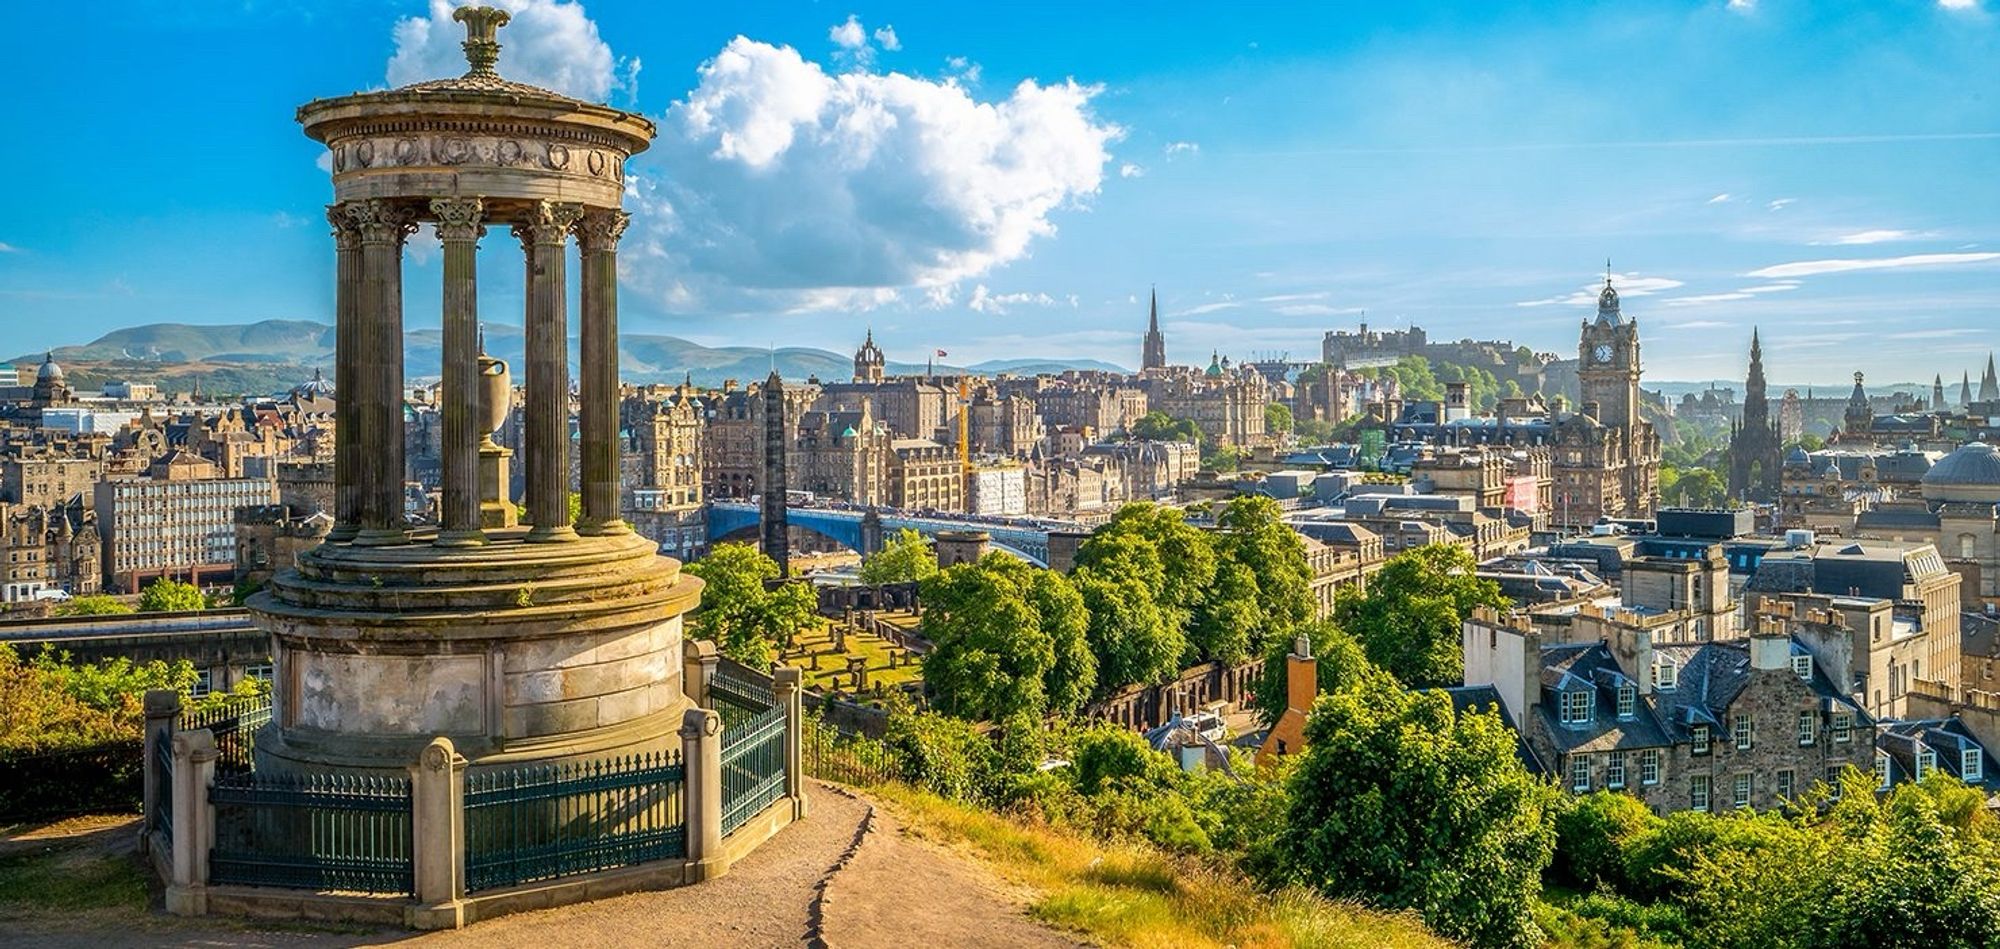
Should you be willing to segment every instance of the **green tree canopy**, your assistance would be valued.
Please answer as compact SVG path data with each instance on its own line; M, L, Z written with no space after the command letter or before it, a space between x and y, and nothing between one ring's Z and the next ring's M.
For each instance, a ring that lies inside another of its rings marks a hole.
M1534 946L1541 938L1530 913L1554 845L1553 812L1557 790L1527 773L1515 756L1515 735L1492 712L1455 714L1448 696L1438 692L1410 692L1388 685L1331 692L1319 700L1307 724L1307 744L1290 779L1291 802L1277 848L1287 875L1332 897L1414 910L1437 932L1481 946Z
M91 594L74 598L58 607L54 612L56 616L75 616L129 614L136 611L133 607L111 596L102 594Z
M1475 607L1483 605L1503 610L1509 603L1494 583L1479 579L1470 552L1453 545L1428 545L1393 556L1369 582L1365 593L1346 590L1336 599L1335 614L1340 626L1354 635L1363 645L1370 659L1410 687L1456 686L1462 679L1461 624Z
M886 584L919 582L937 573L939 568L935 552L927 539L914 529L904 528L885 540L882 549L864 560L859 575L862 582L869 584Z
M1079 567L1072 576L1077 590L1081 595L1088 615L1088 639L1091 653L1096 657L1098 694L1103 695L1130 684L1150 685L1171 680L1178 671L1187 644L1184 632L1160 606L1144 582L1131 575L1114 571L1102 573L1089 567Z
M138 608L141 612L197 611L207 608L208 601L206 596L192 584L170 579L161 579L144 588L141 593Z
M1294 426L1293 414L1288 407L1281 403L1273 402L1265 405L1265 423L1267 432L1280 435L1292 433Z
M797 632L818 622L816 596L805 583L767 584L781 575L777 563L752 545L731 543L718 545L708 555L686 566L687 571L706 582L700 609L690 619L697 636L715 642L723 655L759 670L770 665L776 646L788 646Z
M1086 644L1087 610L1078 592L1062 574L1035 568L998 551L977 561L946 568L923 582L921 592L925 607L921 629L934 646L923 662L925 681L937 695L939 709L959 718L1001 720L1019 714L1038 717L1051 711L1066 714L1077 710L1093 689L1097 676L1093 653Z
M1154 410L1134 421L1130 427L1129 433L1133 438L1150 441L1201 442L1202 438L1199 426L1191 420L1175 418L1162 411Z
M1218 513L1216 547L1223 562L1245 565L1257 582L1257 600L1265 624L1249 637L1253 652L1274 638L1289 638L1290 631L1313 616L1312 574L1305 558L1305 544L1301 536L1282 520L1282 510L1273 499L1259 496L1240 496L1229 501Z
M1330 620L1318 620L1298 630L1308 637L1309 646L1316 661L1317 693L1324 693L1368 687L1377 688L1396 684L1392 677L1369 661L1361 645ZM1274 724L1284 711L1288 700L1287 658L1295 646L1293 639L1273 640L1266 646L1263 670L1249 703L1264 724Z

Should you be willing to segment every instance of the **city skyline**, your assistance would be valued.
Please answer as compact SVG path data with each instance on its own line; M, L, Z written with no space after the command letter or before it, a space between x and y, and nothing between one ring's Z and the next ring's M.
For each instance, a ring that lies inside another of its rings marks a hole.
M668 25L629 4L516 0L504 68L509 76L638 111L661 123L661 143L633 163L635 236L625 267L627 331L676 335L709 345L808 345L846 353L869 327L893 359L1092 358L1137 365L1149 286L1157 284L1170 361L1279 352L1309 360L1328 328L1424 326L1436 338L1504 338L1567 355L1608 256L1628 310L1644 327L1649 380L1737 379L1753 323L1761 328L1773 381L1837 385L1857 368L1884 382L1976 371L1993 343L1996 187L1972 172L2000 141L1980 63L1997 50L1992 11L1961 1L1830 10L1780 2L1625 5L1615 11L1552 7L1530 14L1472 9L1292 11L1221 21L1168 9L1142 21L1107 12L1024 8L1001 29L966 31L960 15L895 4L691 14ZM367 2L329 13L275 5L222 14L153 10L88 25L32 10L34 45L9 50L22 120L117 110L127 121L74 128L75 141L100 159L52 166L26 152L0 159L8 172L45 179L0 232L0 300L25 349L86 342L114 327L152 322L324 321L332 261L313 209L326 200L313 144L280 122L292 103L372 74L378 87L457 71L449 3ZM174 94L226 49L239 83L226 98ZM496 277L481 292L491 320L519 310L519 288ZM412 281L437 281L435 242L413 241ZM411 294L411 326L435 325L433 296ZM80 47L99 69L57 69Z

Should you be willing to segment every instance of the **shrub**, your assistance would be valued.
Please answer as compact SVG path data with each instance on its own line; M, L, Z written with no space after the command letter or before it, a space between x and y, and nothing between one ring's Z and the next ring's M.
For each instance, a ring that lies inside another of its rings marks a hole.
M1619 892L1629 891L1625 862L1625 849L1633 839L1655 827L1660 822L1639 800L1629 795L1600 791L1570 801L1558 811L1555 823L1557 838L1556 852L1551 867L1558 879L1584 890L1606 887Z

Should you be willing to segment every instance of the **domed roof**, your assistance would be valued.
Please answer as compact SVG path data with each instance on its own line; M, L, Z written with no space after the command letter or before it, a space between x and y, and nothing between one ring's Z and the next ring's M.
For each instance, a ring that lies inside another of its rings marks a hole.
M37 369L37 381L58 382L63 381L65 377L64 372L60 366L54 362L52 353L48 353L45 357L45 362Z
M1984 442L1971 442L1950 453L1930 468L1920 482L1926 486L2000 486L2000 452L1993 446Z
M1803 466L1809 465L1811 461L1810 456L1802 446L1794 445L1784 458L1784 464Z
M332 398L335 393L334 385L323 377L321 370L316 367L312 378L300 383L291 390L291 395L304 399Z
M1624 322L1620 306L1619 296L1612 283L1608 273L1604 285L1599 295L1597 320L1600 324L1616 326Z

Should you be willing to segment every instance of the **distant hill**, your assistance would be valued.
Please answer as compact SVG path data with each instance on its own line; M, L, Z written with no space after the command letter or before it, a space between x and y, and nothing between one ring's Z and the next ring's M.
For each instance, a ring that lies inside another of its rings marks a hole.
M205 391L221 394L248 394L283 391L320 369L331 376L334 329L325 323L291 320L268 320L255 323L204 325L158 323L119 329L87 344L55 347L52 353L78 387L91 388L122 378L140 378L183 391L199 378ZM632 382L676 382L690 374L696 385L715 386L730 378L745 383L766 377L774 366L788 380L844 380L852 377L852 356L814 348L788 347L772 350L749 346L709 347L675 336L621 333L621 376ZM934 367L941 372L1033 374L1078 369L1124 370L1098 360L1013 359L989 361L963 368L941 364ZM411 378L436 377L441 363L441 329L421 329L405 335L406 371ZM517 326L490 324L485 328L487 352L520 368L524 350L524 334ZM8 360L15 365L40 363L45 353L36 350ZM922 372L922 364L890 363L890 373ZM576 340L571 341L572 367L576 360Z

